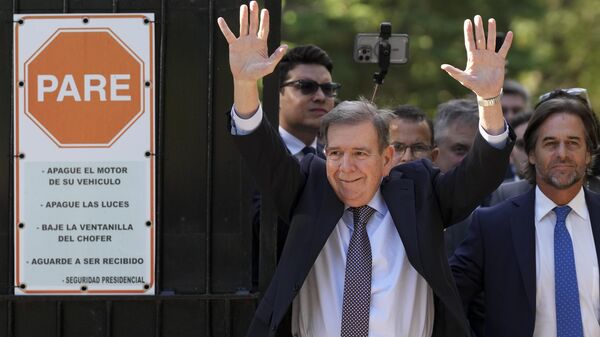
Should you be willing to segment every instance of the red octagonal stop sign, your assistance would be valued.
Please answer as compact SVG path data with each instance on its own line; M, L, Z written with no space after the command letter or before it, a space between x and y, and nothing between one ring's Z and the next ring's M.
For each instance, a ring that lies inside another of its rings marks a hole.
M61 147L107 147L112 145L126 129L134 123L144 110L143 75L143 61L130 49L109 29L58 29L25 64L26 79L25 102L25 113L55 142Z

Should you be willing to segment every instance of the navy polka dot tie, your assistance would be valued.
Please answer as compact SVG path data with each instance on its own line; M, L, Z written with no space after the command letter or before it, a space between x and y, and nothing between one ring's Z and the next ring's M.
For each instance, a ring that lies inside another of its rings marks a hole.
M583 337L583 332L578 287L572 241L565 224L566 218L571 210L570 206L560 206L553 209L557 216L554 232L554 261L555 283L556 316L557 324L557 337Z
M369 332L369 317L371 293L372 261L372 256L370 242L366 229L366 225L369 219L375 210L368 206L364 206L356 208L349 208L353 212L354 224L354 230L350 240L347 255L344 286L341 331L341 337L367 337Z

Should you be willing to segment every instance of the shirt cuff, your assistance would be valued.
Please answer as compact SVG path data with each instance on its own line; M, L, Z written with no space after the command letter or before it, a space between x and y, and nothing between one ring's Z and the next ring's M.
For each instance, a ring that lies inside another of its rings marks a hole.
M231 131L231 135L246 135L252 133L260 124L262 120L263 116L262 106L260 104L257 110L252 116L247 118L243 118L238 115L235 109L235 106L232 106L231 113L232 120Z
M505 119L505 123L504 132L498 135L492 135L488 134L486 130L483 128L481 124L479 124L479 131L483 138L493 147L497 149L502 149L505 147L508 137L509 132L508 131L508 125Z

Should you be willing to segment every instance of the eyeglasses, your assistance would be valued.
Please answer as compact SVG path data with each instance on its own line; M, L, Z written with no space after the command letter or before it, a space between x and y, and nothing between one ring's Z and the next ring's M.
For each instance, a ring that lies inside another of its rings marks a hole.
M303 95L311 95L315 94L320 87L325 96L330 97L336 97L338 91L341 87L341 84L333 82L323 83L320 84L314 80L302 79L301 80L297 80L286 82L280 85L280 89L287 86L292 86L300 90Z
M587 89L583 88L567 88L563 89L557 89L546 93L540 96L538 104L537 103L536 108L542 103L551 99L556 98L562 96L567 96L574 97L584 102L589 109L592 110L592 106L587 91Z
M419 143L408 145L401 143L393 143L392 146L394 147L394 151L399 155L404 155L404 154L409 147L410 149L412 154L417 156L425 154L431 151L432 147L428 145L421 143Z

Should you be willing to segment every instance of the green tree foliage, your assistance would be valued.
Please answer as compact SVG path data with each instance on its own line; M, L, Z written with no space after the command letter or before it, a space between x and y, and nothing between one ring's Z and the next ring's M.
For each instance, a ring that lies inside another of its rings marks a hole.
M534 104L539 94L558 87L588 87L593 105L600 105L600 47L600 7L595 0L500 0L490 1L480 0L458 1L420 0L288 0L283 4L282 33L284 41L292 46L313 43L325 49L335 62L334 78L343 84L340 99L355 99L359 96L371 97L373 89L372 74L378 70L377 65L355 63L352 58L354 35L363 32L377 33L382 20L392 22L392 33L405 33L410 35L410 59L408 65L393 65L378 93L376 101L380 106L391 106L399 104L416 104L432 114L438 104L452 98L464 97L470 93L439 68L441 64L448 63L464 69L466 56L462 30L464 20L478 14L486 18L495 17L499 31L513 30L516 38L509 54L508 76L522 82L532 93Z

